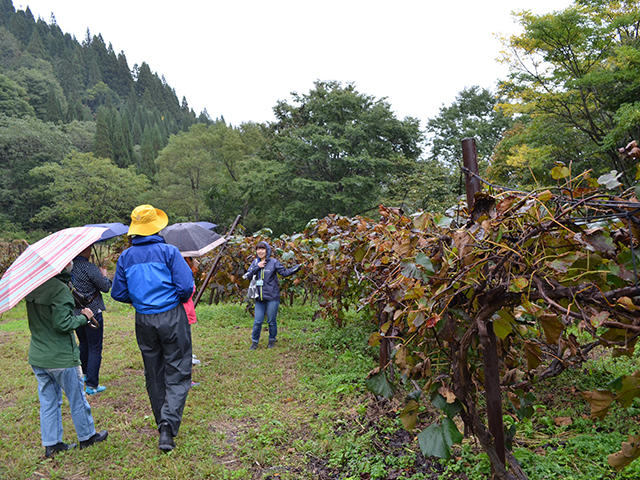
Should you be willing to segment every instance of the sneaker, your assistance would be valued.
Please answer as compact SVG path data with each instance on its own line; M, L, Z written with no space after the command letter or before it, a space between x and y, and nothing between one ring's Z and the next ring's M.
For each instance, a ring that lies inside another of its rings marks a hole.
M96 432L93 436L86 440L80 442L80 444L79 448L82 449L86 448L96 443L102 442L103 441L107 439L108 433L106 430L103 430L99 432Z
M191 381L191 386L192 388L197 386L200 385L200 382L197 382Z
M192 365L199 365L201 362L196 356L195 354L192 354Z
M268 343L267 349L268 348L273 348L275 346L276 340L270 340Z
M174 442L170 427L167 423L164 422L160 424L159 431L160 435L159 436L158 448L164 452L169 452L175 448L175 442Z
M96 388L88 386L85 389L85 390L88 395L93 395L102 392L106 390L106 386L100 385L99 384Z
M258 343L256 342L252 342L252 343L249 349L252 350L256 350L258 347Z
M49 458L53 457L56 453L72 449L76 447L76 443L69 444L62 442L58 442L57 444L45 447L45 458Z

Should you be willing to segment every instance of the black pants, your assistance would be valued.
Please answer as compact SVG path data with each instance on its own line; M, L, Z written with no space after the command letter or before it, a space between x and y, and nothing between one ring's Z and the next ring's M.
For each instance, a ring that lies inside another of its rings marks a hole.
M99 372L102 358L103 342L103 320L102 313L96 313L94 315L100 326L99 328L94 328L87 326L77 327L76 332L79 342L79 346L80 358L83 372L86 376L86 385L95 388L99 387Z
M156 314L141 314L136 312L135 321L136 337L143 359L145 370L146 387L155 419L158 426L163 422L168 423L174 437L178 432L188 392L191 386L192 351L190 326L183 306L179 304L175 309Z

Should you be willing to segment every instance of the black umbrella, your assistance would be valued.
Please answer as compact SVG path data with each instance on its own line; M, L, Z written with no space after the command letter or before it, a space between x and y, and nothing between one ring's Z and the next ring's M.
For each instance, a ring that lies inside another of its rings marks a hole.
M193 222L186 222L173 224L160 231L159 235L163 237L166 243L176 246L180 251L182 255L186 257L201 256L225 242L225 238Z
M200 221L196 222L192 222L206 229L214 231L217 226L217 224L205 221Z

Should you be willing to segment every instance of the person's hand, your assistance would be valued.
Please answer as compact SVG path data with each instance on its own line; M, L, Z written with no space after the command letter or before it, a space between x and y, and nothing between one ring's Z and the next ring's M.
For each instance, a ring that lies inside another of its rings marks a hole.
M107 271L105 267L99 267L100 273L103 275L101 276L107 277Z
M83 314L87 319L87 323L90 327L95 328L99 328L99 324L97 320L96 320L94 316L94 312L89 308L86 307L81 310L81 314Z
M258 265L260 268L264 268L266 264L266 259L261 260L258 264Z

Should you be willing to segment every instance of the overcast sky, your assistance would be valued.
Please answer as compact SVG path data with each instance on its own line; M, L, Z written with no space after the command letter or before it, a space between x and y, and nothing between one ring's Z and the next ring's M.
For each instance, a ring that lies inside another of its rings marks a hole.
M174 88L180 101L183 95L198 114L205 107L212 118L222 115L234 125L249 121L263 122L273 120L272 108L278 100L289 99L292 91L304 93L311 89L315 80L335 80L354 83L359 91L378 98L385 97L399 117L414 116L423 122L437 114L442 105L451 103L461 89L474 85L490 88L507 72L496 60L502 47L497 35L508 35L520 31L510 12L525 9L542 14L567 7L571 2L567 0L467 0L449 1L409 0L234 0L195 0L180 2L173 0L114 0L97 2L89 0L14 0L15 9L30 8L34 16L49 23L52 12L61 29L82 41L88 28L92 35L101 34L106 44L111 43L116 53L124 51L130 67L145 61Z

